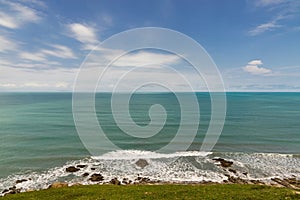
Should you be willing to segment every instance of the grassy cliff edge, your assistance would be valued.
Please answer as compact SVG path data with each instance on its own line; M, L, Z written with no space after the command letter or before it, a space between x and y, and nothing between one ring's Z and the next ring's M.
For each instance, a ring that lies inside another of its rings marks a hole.
M300 199L299 191L291 190L291 189L257 185L226 184L198 185L184 185L167 184L163 185L129 185L125 186L107 185L89 185L85 186L81 185L54 189L54 188L44 190L28 192L10 195L0 198L4 200L15 199L13 200L24 199L48 199L46 200L55 199L82 199L86 200L91 199L155 199L204 199L208 200L213 199L277 199Z

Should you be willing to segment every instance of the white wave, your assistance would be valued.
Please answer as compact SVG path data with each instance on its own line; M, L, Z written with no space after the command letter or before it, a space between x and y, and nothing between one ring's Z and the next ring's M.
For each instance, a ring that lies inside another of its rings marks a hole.
M300 180L300 158L291 156L286 156L275 154L253 153L209 153L193 151L183 152L178 152L170 154L163 154L149 151L127 150L110 152L99 157L87 158L81 160L71 161L62 166L53 168L41 173L34 172L18 175L12 175L6 178L0 180L0 191L8 188L14 185L22 191L35 190L48 188L53 182L62 181L66 181L71 185L76 183L87 184L95 184L87 179L90 177L83 177L82 173L101 173L104 177L104 182L108 182L113 178L117 177L120 179L127 178L134 181L138 176L143 177L147 177L151 180L156 180L170 182L199 182L204 181L221 182L228 179L225 175L229 173L233 176L239 176L245 179L252 179L261 180L267 182L274 177L295 177ZM212 158L220 157L233 162L232 168L238 173L232 173L226 169L225 170L216 163ZM70 166L76 166L80 164L86 166L75 173L66 172L66 168ZM145 159L149 164L143 168L137 166L136 163L140 159ZM29 180L18 184L15 184L15 180L25 179ZM245 171L248 175L244 175Z
M133 150L119 150L117 151L109 152L100 156L92 156L93 159L98 160L124 160L141 159L141 158L145 159L149 159L168 158L182 157L195 156L204 157L209 155L213 153L211 152L189 151L179 152L178 152L167 154L149 151Z

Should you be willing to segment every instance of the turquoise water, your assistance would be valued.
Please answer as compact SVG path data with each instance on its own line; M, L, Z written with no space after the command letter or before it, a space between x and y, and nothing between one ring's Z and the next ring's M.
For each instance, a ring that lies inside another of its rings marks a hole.
M90 159L90 155L82 143L76 131L74 124L72 112L72 93L0 93L0 177L3 183L8 180L7 177L17 174L40 173L60 167L69 162L80 162L86 159ZM215 156L220 154L224 157L234 157L238 160L244 160L249 157L248 161L257 157L259 152L271 159L260 158L266 161L265 165L269 165L273 157L268 157L269 153L273 155L292 154L296 160L291 161L296 165L293 173L299 173L297 165L299 161L300 147L300 93L227 93L227 113L226 120L222 134L213 150ZM96 94L96 107L99 123L110 140L122 149L139 150L128 153L133 160L135 153L139 156L143 152L148 155L167 144L175 135L180 123L180 107L174 94L168 93L158 93L156 94L134 94L130 102L130 113L133 119L138 125L145 126L150 122L148 111L149 107L154 104L161 104L166 110L168 114L166 124L159 134L148 139L134 138L123 133L113 120L110 107L111 94ZM189 150L194 152L199 150L210 120L210 99L208 93L197 93L198 100L201 112L198 134Z

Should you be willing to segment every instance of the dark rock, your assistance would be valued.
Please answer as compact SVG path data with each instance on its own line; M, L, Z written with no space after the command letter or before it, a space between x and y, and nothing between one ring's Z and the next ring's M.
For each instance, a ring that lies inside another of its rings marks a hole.
M87 166L85 165L80 164L80 165L75 166L78 168L85 168Z
M114 185L120 185L122 183L116 178L112 179L111 179L110 183Z
M82 174L83 177L85 177L89 176L89 173L85 172L87 173Z
M142 178L141 182L150 182L150 179L148 178Z
M96 168L92 167L93 168L89 168L92 170L96 170Z
M260 185L264 184L264 183L258 180L250 180L250 182L256 185Z
M15 185L14 187L9 188L8 192L7 190L8 193L6 194L15 194L20 193L21 189L16 189Z
M239 177L235 177L229 176L228 179L229 182L237 184L248 184L248 181L240 178Z
M226 168L231 166L233 163L232 161L228 161L224 159L220 158L215 158L212 160L219 162L220 162L221 166Z
M71 167L68 167L67 166L66 171L71 173L79 171L80 169L73 166L69 166Z
M249 174L246 172L241 173L246 176Z
M20 179L22 180L18 180L14 183L18 184L19 183L26 182L28 180L26 179Z
M285 187L293 189L297 189L297 186L293 186L295 185L289 183L289 181L287 181L287 179L282 180L278 178L272 178L271 180L279 184L280 185L281 185Z
M9 191L8 189L5 189L1 192L4 193L5 193Z
M234 169L229 169L230 172L234 173L238 172Z
M285 181L291 185L295 187L300 188L300 180L298 180L295 178L287 178L283 180Z
M137 181L139 181L141 183L146 183L150 182L150 179L146 177L138 177L134 180Z
M16 188L16 186L12 186L14 187L10 187L9 190L15 190Z
M128 179L127 178L123 178L122 183L125 184L129 184Z
M104 177L100 174L92 174L90 178L89 179L90 181L95 182L103 181L104 179Z
M148 160L143 159L139 159L135 164L139 167L143 168L147 166L148 165L150 164L146 161Z

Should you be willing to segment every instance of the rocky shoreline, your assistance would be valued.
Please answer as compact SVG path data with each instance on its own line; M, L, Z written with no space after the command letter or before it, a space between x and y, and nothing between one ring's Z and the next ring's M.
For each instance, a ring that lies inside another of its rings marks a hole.
M248 172L240 171L232 166L235 162L221 158L213 158L214 164L223 170L224 175L227 177L227 180L223 180L223 182L201 181L177 181L172 182L168 181L152 180L148 177L143 176L138 174L135 178L121 177L117 177L110 179L105 178L101 173L95 172L94 173L84 171L88 166L83 164L79 164L75 166L69 166L65 168L65 172L72 174L80 172L82 177L88 180L90 184L100 184L125 185L148 184L197 184L201 185L210 184L246 184L265 185L279 187L284 187L296 190L300 190L300 182L299 177L292 177L280 178L276 177L269 179L252 179L248 177ZM16 180L14 185L8 188L1 191L1 196L23 192L31 191L33 190L26 190L24 191L21 185L28 181L33 181L29 178L25 179ZM79 182L77 183L59 182L52 182L47 188L58 188L71 186L76 185L83 185ZM143 169L149 165L148 161L144 159L139 159L134 163L138 168ZM94 171L97 169L91 166L90 170Z

